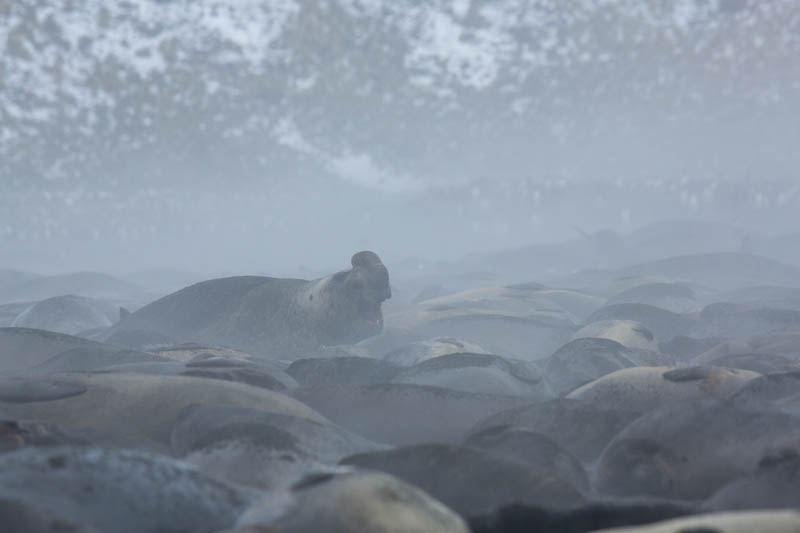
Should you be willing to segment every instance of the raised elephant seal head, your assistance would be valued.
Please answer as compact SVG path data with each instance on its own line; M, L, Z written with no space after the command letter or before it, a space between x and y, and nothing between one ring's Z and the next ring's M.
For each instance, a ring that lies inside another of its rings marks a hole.
M382 302L392 297L388 271L377 254L371 251L361 251L352 256L351 261L352 269L332 275L328 284L331 294L329 300L331 321L324 338L324 344L350 344L378 334L383 330Z

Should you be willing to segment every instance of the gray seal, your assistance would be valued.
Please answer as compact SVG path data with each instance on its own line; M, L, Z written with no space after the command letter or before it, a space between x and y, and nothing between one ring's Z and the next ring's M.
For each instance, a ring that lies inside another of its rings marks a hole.
M279 356L283 358L301 356L323 346L354 343L380 333L383 327L381 303L391 297L388 271L376 254L367 250L354 254L351 260L352 268L313 281L255 276L243 276L209 280L195 284L157 300L125 318L107 333L106 340L121 339L126 332L145 331L180 342L194 342L227 346L255 354Z

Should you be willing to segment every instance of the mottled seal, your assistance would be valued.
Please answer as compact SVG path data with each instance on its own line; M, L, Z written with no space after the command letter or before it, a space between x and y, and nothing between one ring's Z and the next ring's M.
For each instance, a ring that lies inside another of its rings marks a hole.
M527 397L532 401L549 399L554 396L550 386L539 368L532 362L509 359L495 355L468 353L455 353L428 359L405 369L393 378L392 382L426 385L467 392L500 395L511 395Z
M93 525L101 530L123 533L190 532L213 532L233 525L240 514L259 497L258 493L210 478L176 460L154 454L124 450L64 446L48 448L26 448L0 456L0 498L11 498L33 503L45 511L81 523Z
M202 471L219 479L269 489L281 488L311 472L329 470L343 457L361 452L384 448L328 422L313 421L306 418L277 413L268 413L260 410L221 405L195 405L185 407L179 415L171 436L173 450Z
M724 399L734 394L748 382L761 375L747 370L695 366L678 368L660 367L638 367L619 370L602 377L571 392L567 397L597 404L613 409L633 409L644 412L666 405L685 400L709 398Z
M351 344L380 332L383 326L381 303L391 297L388 271L374 251L363 251L355 254L350 261L353 268L312 281L254 276L243 276L209 280L193 285L153 302L127 317L107 332L107 338L125 331L147 331L166 336L178 342L196 342L227 346L252 353L288 357L298 356L324 345Z

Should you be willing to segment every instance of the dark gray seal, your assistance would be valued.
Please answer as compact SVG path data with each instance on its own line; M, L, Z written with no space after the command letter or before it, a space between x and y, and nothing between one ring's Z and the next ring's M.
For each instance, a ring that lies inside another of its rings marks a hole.
M383 325L381 303L391 297L388 272L378 256L369 250L354 254L351 260L352 268L317 280L284 279L256 276L245 276L215 279L196 284L157 300L125 318L108 332L108 337L120 338L120 333L126 331L148 331L182 342L196 342L227 346L253 353L289 357L326 345L351 344L381 332Z
M797 509L800 505L800 459L795 450L783 450L774 455L766 457L759 462L758 468L753 474L733 481L719 490L705 502L704 507L710 511L757 509Z
M568 393L581 386L620 369L644 365L669 365L675 363L670 357L654 351L626 347L616 341L604 338L578 338L561 347L544 362L544 373L556 393L560 395Z
M489 512L501 505L517 502L546 505L557 507L569 507L581 504L584 500L580 493L568 483L548 473L537 470L523 462L468 447L437 444L426 444L397 448L392 450L363 453L346 458L340 463L372 470L383 471L421 488L463 516L473 516Z
M729 403L706 401L671 405L654 411L636 420L619 433L606 448L598 461L593 482L595 490L607 496L652 497L686 499L703 499L733 480L754 473L764 457L784 449L796 450L800 441L800 418L786 414L764 410L741 409Z
M399 383L368 385L319 385L299 387L292 392L292 396L314 409L330 420L353 432L376 442L398 445L425 442L448 442L459 441L467 430L490 415L527 403L529 399L515 396L472 393L438 387Z
M589 484L587 474L579 460L548 437L530 430L505 426L494 426L474 434L464 441L465 446L473 448L520 461L543 473L554 476L567 482L580 491L587 491Z
M608 442L620 431L640 414L631 406L627 409L615 409L602 405L563 398L559 398L540 403L536 403L503 411L487 417L474 426L468 439L491 427L502 426L527 429L546 436L587 464L593 462L601 453Z

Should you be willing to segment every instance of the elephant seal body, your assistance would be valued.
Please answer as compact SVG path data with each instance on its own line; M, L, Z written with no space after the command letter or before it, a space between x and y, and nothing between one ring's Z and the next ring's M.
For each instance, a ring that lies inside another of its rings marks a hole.
M213 403L258 409L263 411L289 414L323 422L322 417L306 406L281 393L219 379L207 379L187 376L97 373L93 374L60 374L39 378L7 378L0 380L0 412L14 420L31 419L58 425L68 431L85 432L99 436L114 444L129 438L146 439L156 443L169 444L172 427L182 408L192 403Z
M789 453L800 449L800 417L778 412L741 409L728 402L707 401L675 405L656 410L631 423L611 441L598 461L593 482L594 489L607 496L654 497L698 500L706 498L731 481L756 472L762 460L780 453Z
M796 511L740 511L742 512L714 513L670 520L644 526L597 530L595 533L749 533L758 531L760 533L795 533L800 531L800 514Z
M644 412L683 401L707 398L724 399L730 397L751 380L761 375L751 371L718 367L708 367L696 366L675 368L663 367L637 367L618 370L580 387L569 393L567 397L597 404L614 409L633 409Z
M90 330L109 327L117 321L120 315L120 308L108 302L74 295L64 295L46 299L32 305L20 313L11 324L12 327L19 327L40 329L73 335Z
M580 493L568 483L546 472L541 471L521 461L487 452L477 448L438 444L426 444L395 448L391 450L362 453L344 459L341 464L388 473L421 488L463 516L473 516L489 512L501 505L520 502L558 507L571 507L581 504L584 500Z
M174 532L210 533L233 525L238 517L257 497L257 493L207 477L178 461L157 455L131 451L84 447L25 448L0 457L0 498L12 498L25 503L32 503L46 512L80 523L92 525L103 531L123 533Z
M298 533L316 532L337 533L370 532L376 533L469 533L469 528L457 514L421 490L394 477L380 472L348 472L344 473L322 473L308 476L292 486L290 490L265 497L261 505L257 504L248 509L240 519L235 533L261 533L265 532Z
M560 395L565 394L585 384L618 370L644 365L673 365L675 359L655 351L629 348L616 341L605 338L589 338L579 338L571 341L560 348L545 361L543 366L545 375L556 393Z
M127 317L108 332L107 338L121 338L126 331L144 331L167 337L177 342L196 342L227 346L255 354L288 357L302 355L324 345L351 344L379 333L384 325L380 304L391 296L388 272L376 253L364 251L353 255L351 269L312 281L254 276L243 276L210 280L193 285L153 302Z
M639 322L628 320L601 320L603 321L594 322L585 326L575 333L572 339L589 338L603 338L615 341L626 347L657 351L654 334Z

